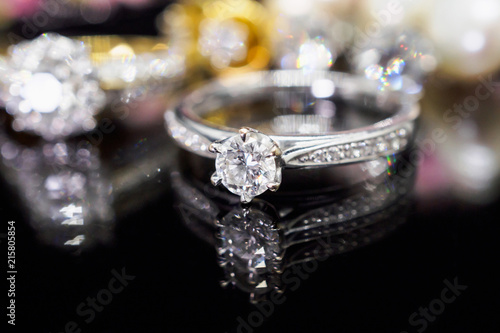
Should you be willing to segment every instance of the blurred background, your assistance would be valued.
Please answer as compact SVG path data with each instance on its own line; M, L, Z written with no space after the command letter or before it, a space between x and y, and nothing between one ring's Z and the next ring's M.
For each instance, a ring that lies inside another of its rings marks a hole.
M440 295L444 279L463 281L469 289L420 332L497 332L500 327L496 263L500 183L500 1L496 0L307 0L183 0L1 0L0 5L0 83L3 97L8 96L11 65L17 56L11 46L49 32L87 40L93 45L92 64L99 67L101 87L114 101L97 114L88 132L60 140L47 140L23 131L10 112L0 109L0 150L2 161L2 222L17 220L19 273L19 325L45 332L129 332L230 332L274 331L415 332L419 326L411 325L407 317ZM263 326L242 328L238 319L254 312L246 297L219 288L220 268L216 265L214 246L201 242L183 225L172 183L178 152L166 134L163 117L166 108L209 79L268 69L334 70L358 74L378 83L379 89L421 95L421 117L414 147L402 157L416 170L411 204L403 210L409 219L400 232L384 242L325 263ZM107 285L113 270L124 268L138 278L88 325L74 312L78 304ZM76 224L72 214L61 210L74 200L84 202L89 211L86 224L63 230L54 221ZM84 236L91 252L78 250ZM107 80L108 73L121 73L117 81ZM159 87L147 86L146 72ZM79 326L75 329L64 326L74 318ZM100 44L88 36L105 38Z

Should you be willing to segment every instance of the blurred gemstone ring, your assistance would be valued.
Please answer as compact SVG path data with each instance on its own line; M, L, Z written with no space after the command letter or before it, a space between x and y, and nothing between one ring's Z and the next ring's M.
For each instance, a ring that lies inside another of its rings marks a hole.
M183 58L168 48L164 41L146 37L94 36L90 37L68 38L52 33L48 33L30 41L24 41L9 48L8 57L0 58L0 103L13 118L12 126L15 131L29 132L43 137L49 140L73 135L92 130L96 124L94 117L109 101L110 92L116 92L141 85L149 88L161 85L181 75L183 70Z
M242 202L248 202L267 190L276 191L281 184L282 168L322 167L370 160L404 150L412 139L419 111L418 97L406 92L380 91L375 83L360 76L324 71L280 70L282 71L259 72L221 79L208 84L188 95L180 104L166 112L165 116L169 133L181 147L202 156L216 158L216 170L211 179L214 185L222 184L231 192L240 196ZM244 103L250 104L251 109L245 109Z

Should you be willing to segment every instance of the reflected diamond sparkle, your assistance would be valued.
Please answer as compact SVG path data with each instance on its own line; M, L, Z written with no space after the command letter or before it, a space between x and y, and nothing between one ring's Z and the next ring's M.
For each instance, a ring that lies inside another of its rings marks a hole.
M252 208L236 208L223 217L220 222L218 251L219 255L219 262L226 274L226 280L223 285L231 284L255 294L262 294L279 287L280 280L277 272L282 269L284 250L281 246L283 240L275 222L277 218L252 206Z

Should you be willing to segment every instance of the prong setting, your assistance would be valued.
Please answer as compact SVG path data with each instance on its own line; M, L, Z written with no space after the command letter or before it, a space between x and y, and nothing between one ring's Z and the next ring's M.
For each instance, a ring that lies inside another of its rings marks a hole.
M221 143L217 141L216 141L214 142L213 142L209 145L208 150L213 153L219 153L221 152L220 147L221 149Z
M222 178L216 173L218 172L214 172L211 177L211 183L215 186L217 186L221 184L222 182Z
M256 130L248 127L241 127L239 130L239 134L242 140L245 142L249 133L261 133Z
M281 149L276 145L271 149L271 153L270 156L281 157L282 153Z
M249 132L248 128L244 127L242 128L240 128L239 131L240 138L245 142L247 137L247 135L250 131Z
M266 185L269 190L273 192L275 192L279 189L280 185L279 183L271 183Z

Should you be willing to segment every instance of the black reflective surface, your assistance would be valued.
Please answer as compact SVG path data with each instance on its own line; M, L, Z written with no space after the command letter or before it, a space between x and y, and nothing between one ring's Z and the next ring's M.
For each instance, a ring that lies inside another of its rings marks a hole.
M104 159L117 170L124 170L128 165L141 184L140 190L120 192L120 186L115 186L114 208L116 216L112 240L81 252L42 244L34 229L28 224L26 206L21 205L3 182L1 204L4 234L7 220L16 220L17 255L16 314L16 330L44 332L128 332L288 332L416 332L420 331L435 332L495 332L498 328L498 298L499 292L497 267L498 241L497 204L476 208L462 206L445 199L431 206L425 205L409 191L404 206L393 200L386 207L400 207L380 217L379 223L386 225L403 218L391 232L363 246L348 248L312 265L289 265L290 261L309 256L300 248L294 252L288 247L284 260L291 273L281 275L284 292L264 303L250 304L248 292L237 286L222 288L219 281L228 279L227 271L220 267L221 257L213 240L217 227L192 228L201 224L196 221L211 218L207 210L198 215L185 215L179 204L179 188L170 188L180 174L173 168L162 168L154 174L147 170L147 163L127 162L127 153L130 149L143 160L162 146L154 143L159 134L152 133L150 139L145 135ZM237 206L209 191L211 199L220 204L216 216L222 217ZM284 217L290 211L282 201L272 208ZM291 203L306 213L318 204ZM324 207L343 199L333 196L318 206ZM201 200L191 206L208 207ZM456 285L455 296L450 289L449 284ZM177 155L169 156L168 160L177 160ZM191 209L189 213L194 214L201 210ZM186 226L186 217L193 224ZM301 211L291 215L301 217ZM424 313L429 306L434 308Z

